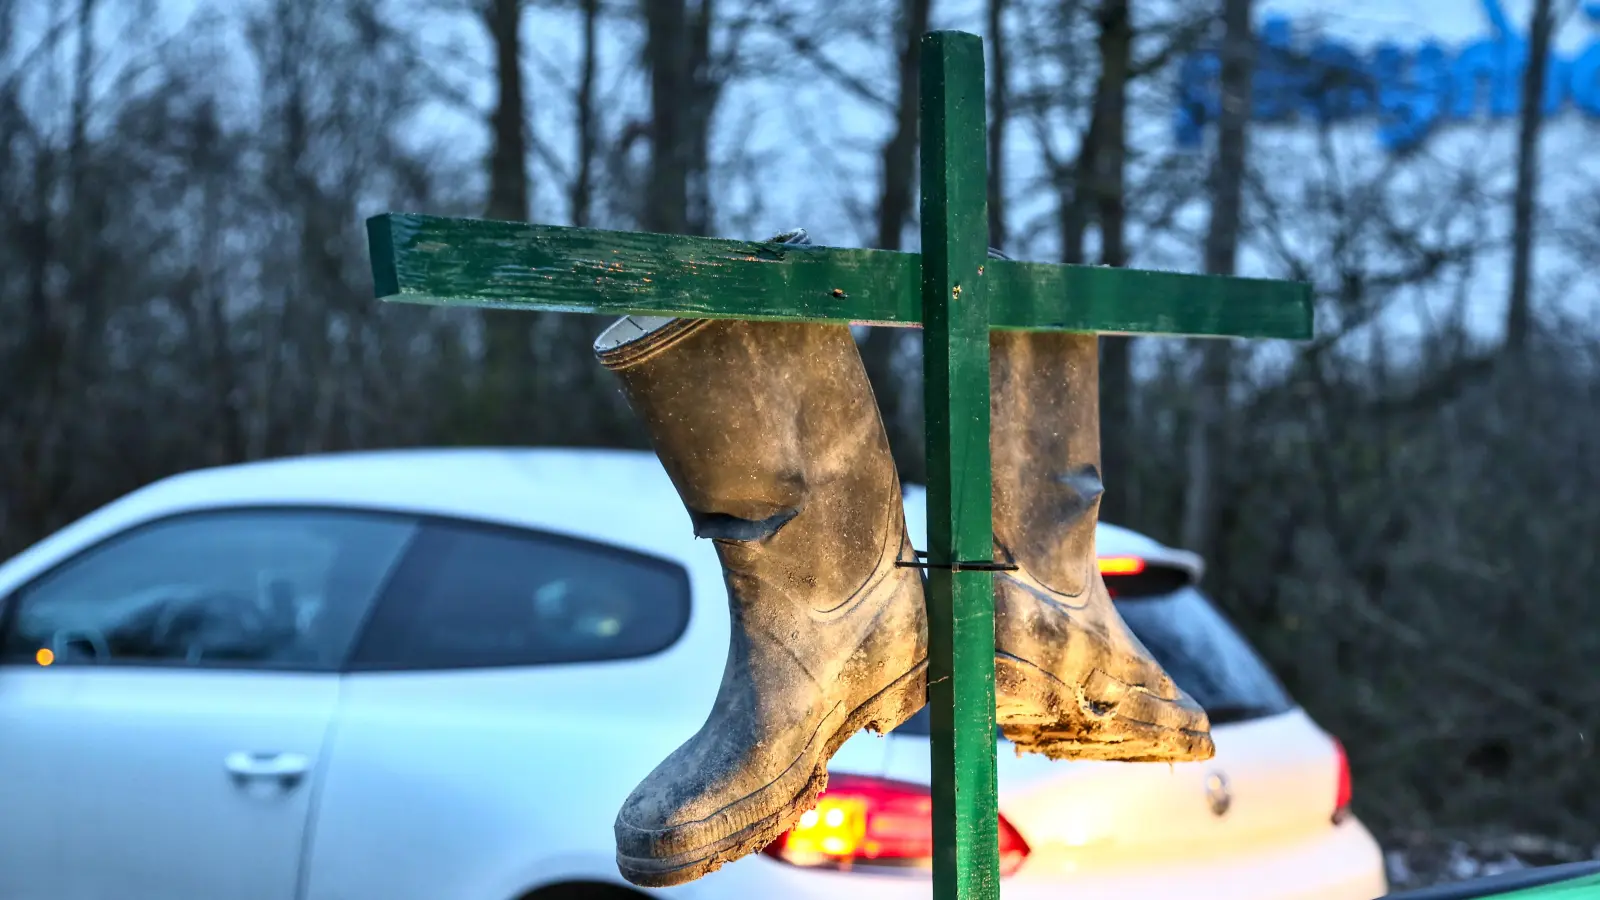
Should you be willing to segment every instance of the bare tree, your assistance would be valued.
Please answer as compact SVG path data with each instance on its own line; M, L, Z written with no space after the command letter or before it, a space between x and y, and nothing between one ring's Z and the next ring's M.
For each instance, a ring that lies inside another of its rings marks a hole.
M864 160L856 222L866 243L889 212L893 247L914 219L916 86L907 53L926 24L928 2L871 0L821 22L815 2L767 0L718 7L682 0L680 23L660 22L652 51L647 17L675 12L632 0L522 0L521 17L573 32L573 59L556 64L543 41L519 44L505 5L485 0L282 0L207 6L174 37L161 33L151 0L63 0L53 6L0 0L0 268L0 506L0 557L152 479L199 466L324 450L481 442L640 445L636 422L591 353L592 319L512 313L529 364L502 370L521 399L512 417L482 389L491 374L476 312L373 302L362 219L395 208L455 215L565 216L577 224L638 226L655 183L682 229L712 231L732 166L754 185L770 170L740 140L755 115L711 128L719 97L739 78L770 76L788 91L797 62L882 117L891 138L829 148ZM1315 285L1319 334L1304 345L1234 344L1226 365L1193 372L1194 348L1176 346L1128 388L1138 465L1137 526L1172 541L1188 530L1208 554L1207 592L1252 639L1303 706L1347 744L1356 769L1358 811L1390 843L1408 834L1533 833L1550 846L1600 841L1593 734L1600 694L1586 685L1600 645L1591 587L1600 577L1600 421L1580 413L1600 406L1600 340L1586 321L1560 322L1522 291L1506 341L1480 342L1468 327L1467 300L1482 291L1484 254L1502 250L1520 212L1529 249L1548 226L1579 255L1600 249L1593 216L1540 220L1536 190L1505 204L1490 160L1348 152L1368 137L1329 127L1245 132L1242 103L1224 103L1214 155L1158 153L1128 123L1166 111L1161 89L1141 90L1223 10L1227 33L1248 34L1247 0L1144 6L1113 0L989 0L996 234L1025 249L1058 235L1065 260L1141 263L1147 243L1205 249L1206 268L1223 273L1243 259ZM902 331L879 388L908 469L920 463L913 338ZM402 125L439 102L478 118L492 137L485 158L460 161L451 142ZM499 34L489 67L435 43L437 17ZM1034 141L1048 170L1033 184L1004 155ZM1196 458L1195 410L1214 400L1222 425ZM1550 281L1553 251L1523 260L1527 286ZM1430 301L1404 341L1389 325L1418 298ZM1244 97L1249 80L1223 53L1226 96ZM743 27L782 52L739 55ZM641 54L608 54L609 35L640 38ZM1211 213L1203 237L1176 221L1203 205ZM470 98L519 72L485 111ZM668 88L635 102L659 65ZM249 78L231 78L240 45L249 57ZM1038 188L1059 203L1023 203ZM659 160L640 153L659 136Z
M1520 356L1525 348L1531 328L1531 290L1538 183L1539 136L1542 129L1545 85L1550 58L1550 45L1554 24L1552 0L1534 0L1530 26L1529 49L1524 65L1519 122L1515 194L1513 202L1512 271L1505 325L1505 347L1510 354Z
M524 0L483 0L478 14L494 48L493 72L497 98L489 116L491 147L488 163L489 187L485 213L488 218L524 222L530 217L531 178L528 169L528 108L525 95L521 30L524 12ZM535 364L531 337L537 324L531 315L520 311L486 310L481 312L485 335L484 381L477 403L486 433L521 434L521 440L533 441L531 418L536 415L530 390Z
M525 96L520 33L524 9L523 0L484 0L481 12L483 24L494 48L494 81L497 89L495 105L489 116L492 139L489 167L490 182L486 214L489 218L522 222L529 216L531 187L527 165L528 145L527 136L528 108Z
M1004 249L1007 242L1005 161L1006 133L1010 120L1009 61L1005 23L1007 0L987 0L987 20L990 60L988 68L989 94L988 151L988 193L989 241L992 246Z
M1101 241L1101 264L1120 267L1127 264L1125 207L1125 174L1127 150L1126 121L1128 86L1132 63L1133 28L1128 0L1102 0L1097 13L1100 74L1096 94L1092 130L1096 145L1092 162L1094 203ZM1127 522L1138 496L1131 460L1132 396L1131 338L1108 336L1101 339L1100 398L1102 413L1102 469L1107 489L1103 503L1103 515L1110 521Z
M893 135L881 147L877 217L876 246L883 249L901 249L904 230L912 220L918 139L920 42L930 23L932 0L897 0L899 7L895 37L897 57L896 94ZM913 384L899 376L898 359L911 336L892 328L870 328L860 345L866 371L877 395L886 401L886 417L892 452L902 468L902 475L913 480L920 479L924 449Z
M644 0L646 31L645 61L650 80L651 114L648 126L651 149L649 177L642 220L647 230L668 233L705 234L712 223L707 180L709 165L710 128L718 91L712 72L711 43L714 18L714 0L700 0L691 12L686 0Z
M540 317L534 342L542 365L535 386L538 407L549 412L540 419L539 441L567 445L642 446L643 436L614 379L593 360L592 341L608 321L602 316L554 314ZM571 225L596 227L594 204L600 177L621 167L614 162L608 170L602 154L602 99L599 92L600 34L606 12L599 0L575 0L580 36L577 81L571 96L575 160L566 184ZM658 168L652 163L652 179L669 167Z
M596 120L596 82L598 62L598 28L600 21L600 0L579 0L582 18L582 44L579 83L575 104L576 171L570 188L570 215L573 225L583 227L591 225L594 184L595 164L598 151Z
M1221 97L1217 145L1210 175L1210 220L1204 243L1205 272L1229 276L1235 272L1242 216L1243 186L1247 162L1247 126L1250 112L1254 46L1250 0L1222 0ZM1200 351L1201 369L1195 392L1195 410L1188 440L1187 475L1181 538L1183 546L1210 557L1215 529L1214 492L1217 480L1212 463L1224 454L1227 431L1223 424L1232 370L1232 345L1226 340L1207 341Z
M899 0L898 27L895 31L897 47L897 87L894 131L881 150L880 197L878 205L876 246L883 249L901 249L903 231L912 219L916 176L916 153L918 141L919 89L919 65L921 37L928 29L932 5L931 0Z

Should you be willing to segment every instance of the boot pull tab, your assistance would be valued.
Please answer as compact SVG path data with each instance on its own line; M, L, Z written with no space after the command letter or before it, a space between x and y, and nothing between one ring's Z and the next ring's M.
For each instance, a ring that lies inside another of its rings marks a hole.
M760 541L772 537L786 524L797 516L801 510L795 508L782 509L765 519L753 520L722 513L707 513L689 510L696 538L743 542Z
M1058 482L1069 489L1075 498L1073 513L1080 514L1086 512L1104 495L1104 485L1096 467L1091 464L1086 464L1072 471L1056 476Z

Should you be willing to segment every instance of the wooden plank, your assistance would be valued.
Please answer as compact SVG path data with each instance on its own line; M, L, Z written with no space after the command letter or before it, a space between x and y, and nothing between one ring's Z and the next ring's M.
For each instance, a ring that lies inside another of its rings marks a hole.
M918 318L916 257L904 254L474 220L391 214L368 220L377 292L380 298L414 302L606 313L819 321L876 320L910 322Z
M982 42L976 35L936 31L921 39L922 305L927 314L924 343L927 474L930 755L932 780L934 856L933 889L936 900L999 900L994 671L994 605L992 572L950 569L953 563L992 559L990 427L989 298L994 290L987 272L985 103Z
M995 279L991 284L994 327L1087 332L1308 340L1312 337L1313 297L1310 284L1221 276L1192 275L1147 270L993 260Z
M381 299L405 302L577 312L846 322L914 326L922 323L919 256L899 252L790 245L388 213L367 220L376 290ZM1309 285L1269 280L995 260L988 263L992 327L1122 333L1307 340L1312 334L1312 297Z

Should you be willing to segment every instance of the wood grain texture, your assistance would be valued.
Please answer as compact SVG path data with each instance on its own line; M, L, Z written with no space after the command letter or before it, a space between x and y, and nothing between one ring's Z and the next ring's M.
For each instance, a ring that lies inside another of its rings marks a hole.
M958 562L986 561L992 558L989 323L994 292L987 255L987 182L983 46L978 36L956 32L935 32L923 37L921 48L921 153L922 306L926 315L924 343L928 548L929 694L935 900L999 900L994 670L994 599L992 572L941 568Z
M377 296L388 301L595 313L849 322L914 326L922 323L921 261L918 255L887 251L789 245L404 214L384 214L367 221ZM1312 296L1308 284L1124 269L993 260L986 263L992 327L1170 335L1308 339L1312 333Z

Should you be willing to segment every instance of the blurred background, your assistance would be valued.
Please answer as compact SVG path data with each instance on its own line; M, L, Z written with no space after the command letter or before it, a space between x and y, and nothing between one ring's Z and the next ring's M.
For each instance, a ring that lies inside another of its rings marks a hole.
M1600 236L1600 6L1565 0L1396 0L1340 3L1180 0L0 0L0 477L0 559L137 486L189 468L340 449L469 444L645 446L632 414L590 352L594 318L383 305L373 300L362 220L381 211L411 211L755 239L803 226L817 243L914 250L918 228L916 38L933 27L983 33L989 57L991 235L1014 258L1302 279L1316 286L1317 338L1305 343L1103 339L1104 518L1206 556L1206 588L1268 658L1298 701L1349 746L1359 813L1387 846L1397 887L1418 871L1600 857L1600 610L1600 306L1592 273ZM922 476L919 333L857 330L905 477Z

